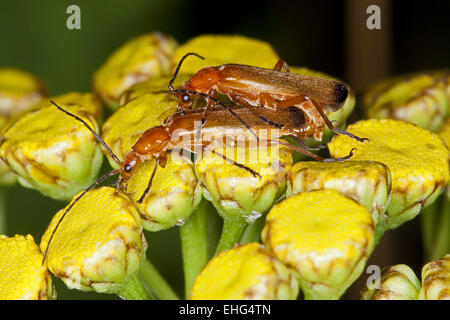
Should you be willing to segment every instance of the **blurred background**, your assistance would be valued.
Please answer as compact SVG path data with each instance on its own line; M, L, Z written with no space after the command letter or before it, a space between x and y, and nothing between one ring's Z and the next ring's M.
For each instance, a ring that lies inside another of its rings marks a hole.
M223 2L176 0L82 1L17 0L0 2L0 66L11 66L30 71L40 76L48 84L50 96L71 91L90 91L92 75L113 51L132 37L151 31L160 31L171 34L180 44L197 35L208 33L239 34L260 39L271 43L278 53L291 65L303 66L330 74L345 80L358 94L370 83L389 76L417 71L446 68L450 67L450 41L449 2L440 0L413 1L363 0L262 0L252 4L234 0ZM65 204L45 197L35 191L17 185L9 190L7 234L32 234L38 243L51 218ZM412 267L419 276L423 263L419 219L415 219L396 230L387 233L367 264L376 264L383 268L388 265L403 263ZM177 229L147 235L150 258L179 294L183 291L182 263ZM114 296L69 291L58 278L56 283L59 299L115 298ZM76 3L81 9L81 30L67 30L66 25L66 7ZM369 30L366 26L366 7L376 3L381 9L381 30ZM359 281L354 284L344 298L359 298L359 292L369 275L363 273Z

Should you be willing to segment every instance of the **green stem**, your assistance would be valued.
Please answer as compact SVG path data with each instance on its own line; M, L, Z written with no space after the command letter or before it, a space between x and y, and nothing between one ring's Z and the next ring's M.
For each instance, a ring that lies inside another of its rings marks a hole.
M262 229L264 228L265 222L265 215L264 215L260 217L253 223L248 225L243 234L240 240L240 244L241 243L260 242Z
M180 234L185 282L185 297L188 298L195 280L197 276L203 268L208 260L207 233L207 214L209 205L207 200L203 199L186 223L180 228Z
M422 211L421 217L421 221L422 237L423 245L425 256L426 261L429 261L432 255L432 247L434 242L435 234L435 229L437 218L439 214L439 205L443 198L438 198L434 203L427 208Z
M123 282L121 287L116 294L123 299L128 300L151 300L152 298L146 290L143 285L137 274L135 274L130 276Z
M140 274L144 280L147 285L149 289L158 299L165 300L178 300L179 298L166 281L156 269L153 265L149 260L145 259L142 264L140 268Z
M375 226L374 244L374 246L373 250L374 250L383 236L387 229L386 225L380 223Z
M443 204L441 208L440 216L435 227L435 235L434 242L430 249L430 255L429 260L432 260L440 258L449 252L450 248L450 202L448 198L444 194Z
M236 218L228 218L227 216L224 220L222 232L220 240L216 250L216 254L217 254L232 247L239 242L241 238L244 231L248 224L244 219L240 217Z
M0 234L6 234L7 230L7 193L8 189L5 187L0 187Z

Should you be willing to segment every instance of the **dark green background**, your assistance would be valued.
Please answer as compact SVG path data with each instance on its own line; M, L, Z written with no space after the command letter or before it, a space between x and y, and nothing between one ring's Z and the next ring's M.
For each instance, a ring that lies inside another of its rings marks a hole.
M70 1L28 0L8 1L2 0L0 4L0 66L13 66L34 72L46 81L51 95L72 91L89 91L93 72L97 69L112 51L129 39L140 34L158 30L171 34L181 43L192 37L204 33L234 33L255 37L270 42L284 59L293 65L303 65L346 79L346 66L345 7L349 2L341 1L248 1L221 1L143 0L121 1L76 0ZM395 1L392 5L392 60L391 75L419 70L449 67L449 44L448 1ZM9 190L8 235L32 233L38 243L52 215L63 207L64 203L50 200L35 191L16 186ZM178 233L175 228L169 231L147 234L149 245L149 255L157 266L180 294L183 286ZM391 241L389 263L407 263L419 270L422 261L418 223L414 221L399 229L396 236L388 235L382 241ZM66 7L74 3L81 7L81 30L67 30L66 25ZM56 280L57 290L60 298L114 298L114 296L93 294L67 290L60 280Z

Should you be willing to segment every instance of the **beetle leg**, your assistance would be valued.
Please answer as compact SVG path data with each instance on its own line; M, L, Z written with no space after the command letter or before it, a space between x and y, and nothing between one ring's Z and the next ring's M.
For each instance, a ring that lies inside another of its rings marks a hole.
M202 115L201 121L203 126L206 121L206 113L209 107L217 104L217 100L213 100L206 98L206 100L207 102ZM206 94L216 99L217 97L217 93L214 89L210 89Z
M279 102L276 109L280 109L288 107L297 105L309 100L309 97L308 97L304 95L299 95Z
M288 65L285 60L281 59L276 63L276 64L273 70L278 71L282 71L284 69L285 72L290 72L289 66Z
M291 136L295 141L296 142L302 147L309 150L313 150L318 151L323 149L327 147L327 145L326 143L317 145L318 146L309 146L303 142L300 138L294 135L291 135Z
M352 148L349 154L349 155L343 157L337 158L328 158L323 160L323 162L339 162L350 159L353 155L353 151L357 149L356 148Z
M257 172L248 167L233 160L218 152L214 150L210 150L211 153L218 156L227 162L238 167L247 171L253 175L255 177L259 177L257 178L262 179L262 176ZM205 143L203 146L203 152L208 146L212 145L210 144L206 145Z
M277 101L273 98L271 94L267 93L261 93L260 96L260 105L261 105L269 109L276 110L277 108Z
M318 161L324 161L324 158L321 157L307 150L307 149L300 146L296 146L290 143L280 140L279 139L278 143L293 150L306 155Z
M142 204L143 201L145 197L148 193L149 192L152 185L153 180L156 173L156 171L160 161L160 158L156 158L155 165L150 178L149 181L148 185L144 191L144 192L138 200L137 203Z
M353 151L357 149L355 148L351 149L349 155L339 158L323 158L308 151L307 149L290 144L290 143L279 140L279 144L280 144L289 148L295 151L302 153L315 159L321 162L338 162L350 159L353 155Z
M262 179L262 176L257 172L246 166L242 164L238 163L222 154L214 150L211 150L212 153L220 157L229 163L247 171L251 173L254 177L259 177L257 178Z
M346 135L353 139L354 139L360 142L369 141L369 139L367 138L361 138L346 131L342 129L336 128L334 127L332 123L325 114L322 106L319 102L313 101L311 101L326 123L330 130L336 133Z

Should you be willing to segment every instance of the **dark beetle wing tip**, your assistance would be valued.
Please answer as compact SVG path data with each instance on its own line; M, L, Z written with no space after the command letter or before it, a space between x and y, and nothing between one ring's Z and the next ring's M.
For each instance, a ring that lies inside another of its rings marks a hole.
M348 86L342 83L337 83L334 89L334 94L336 105L332 107L333 110L337 110L341 108L346 100L348 95Z

